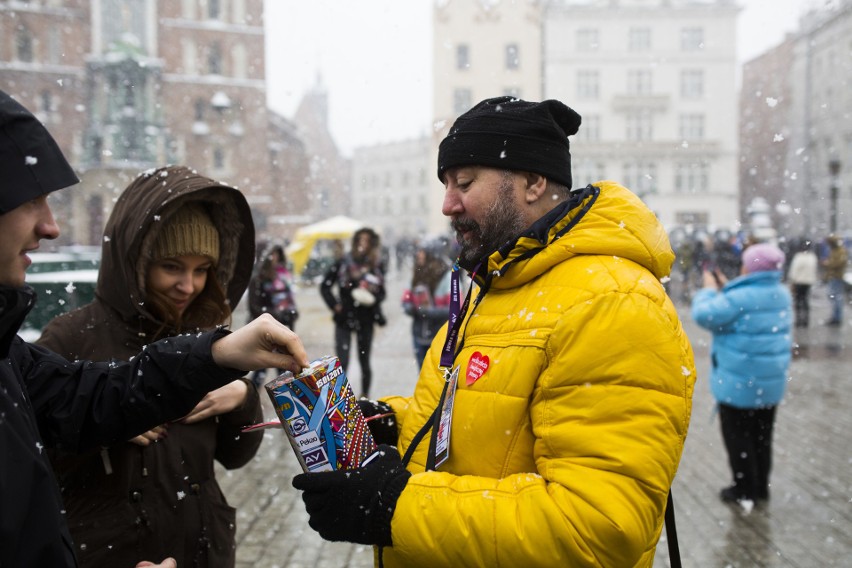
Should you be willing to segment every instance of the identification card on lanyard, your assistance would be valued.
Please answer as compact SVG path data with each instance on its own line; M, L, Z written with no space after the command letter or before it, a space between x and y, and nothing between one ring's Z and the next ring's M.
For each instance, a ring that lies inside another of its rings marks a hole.
M450 436L454 399L460 370L460 366L456 366L446 379L448 383L447 388L447 392L441 409L439 425L437 436L435 464L436 468L448 459L449 455Z
M430 464L431 459L427 459L427 470L431 467L437 467L449 458L449 445L453 406L460 369L459 365L453 367L456 354L456 347L460 328L470 302L471 293L469 291L462 306L461 304L459 266L457 260L452 269L449 313L447 335L441 354L439 367L444 370L444 379L446 383L439 403L440 407L440 413L437 426L433 423L432 438L429 452L430 456L434 448L435 464ZM474 270L471 281L472 288L476 270Z

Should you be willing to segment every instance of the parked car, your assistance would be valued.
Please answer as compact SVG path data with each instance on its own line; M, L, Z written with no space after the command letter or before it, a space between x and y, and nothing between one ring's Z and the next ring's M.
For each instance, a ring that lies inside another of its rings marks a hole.
M20 333L25 339L32 340L39 336L43 327L53 318L61 314L91 302L94 298L100 260L100 250L75 249L67 251L50 253L33 253L29 255L33 263L28 270L26 281L35 291L37 295L36 305L25 320Z

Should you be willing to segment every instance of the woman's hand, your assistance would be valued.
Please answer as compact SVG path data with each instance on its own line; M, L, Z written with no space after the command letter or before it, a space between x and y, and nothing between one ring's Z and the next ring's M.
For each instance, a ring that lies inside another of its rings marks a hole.
M719 290L727 283L727 277L722 272L717 269L709 270L705 269L702 273L703 287Z
M129 440L129 442L142 446L148 446L152 443L168 437L167 429L168 430L167 425L162 425L154 428Z
M205 396L188 415L180 421L186 424L191 424L205 419L214 416L227 413L241 406L245 402L248 392L248 386L246 382L242 380L236 380L228 384L213 391L209 392Z
M149 561L142 561L138 563L135 568L177 568L177 564L174 558L169 557L169 558L164 559L161 563L155 564Z

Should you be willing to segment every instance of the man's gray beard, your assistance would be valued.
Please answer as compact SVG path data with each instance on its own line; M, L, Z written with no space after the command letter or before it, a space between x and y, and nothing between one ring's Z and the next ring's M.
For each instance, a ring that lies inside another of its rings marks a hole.
M515 206L512 197L513 188L511 176L505 176L498 189L499 195L494 200L488 210L483 221L474 232L475 239L478 244L469 245L461 242L460 264L467 269L473 269L478 262L507 242L516 238L528 227L520 212Z

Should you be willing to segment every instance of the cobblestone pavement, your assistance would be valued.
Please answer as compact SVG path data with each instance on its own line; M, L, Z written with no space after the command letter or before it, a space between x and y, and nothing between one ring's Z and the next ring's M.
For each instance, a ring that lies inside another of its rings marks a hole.
M682 462L673 489L680 549L684 568L718 568L850 566L852 555L852 421L850 322L841 328L823 327L818 320L829 314L824 288L818 287L813 291L815 320L808 329L796 330L796 344L788 393L777 414L771 503L747 514L718 500L718 490L729 483L728 466L707 383L709 333L697 328L689 319L688 305L679 305L682 319L693 344L699 376L694 399L692 420ZM365 546L325 542L309 527L300 496L289 483L300 468L282 431L268 430L257 456L248 466L229 473L218 467L217 474L230 504L238 509L237 561L238 567L279 568L359 568L373 565L372 549ZM373 396L412 393L417 374L410 341L410 320L400 309L398 299L410 275L406 271L392 273L385 308L389 324L377 330L373 352L374 379ZM304 286L297 291L300 315L296 328L312 358L333 353L333 324L315 286ZM654 564L655 568L670 566L664 536ZM349 373L357 392L361 374L355 362ZM274 415L265 392L261 393L268 417ZM235 322L245 322L245 315L238 310Z

